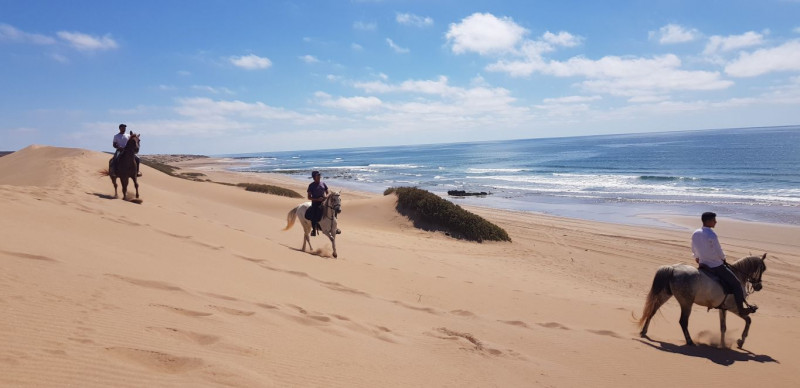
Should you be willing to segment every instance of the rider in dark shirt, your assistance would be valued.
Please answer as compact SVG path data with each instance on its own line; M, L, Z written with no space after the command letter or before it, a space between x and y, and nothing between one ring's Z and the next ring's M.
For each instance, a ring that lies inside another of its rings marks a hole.
M311 200L311 208L309 209L309 213L307 217L312 223L312 227L313 227L311 235L316 236L317 229L320 229L319 221L321 220L323 212L322 205L327 198L329 191L327 185L323 182L321 182L321 174L317 171L312 171L312 177L314 180L308 187L307 191L309 200Z

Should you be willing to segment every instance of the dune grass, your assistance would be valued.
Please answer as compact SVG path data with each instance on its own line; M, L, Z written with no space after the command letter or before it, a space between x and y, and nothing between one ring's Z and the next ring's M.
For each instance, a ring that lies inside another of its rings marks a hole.
M209 182L232 186L243 187L245 190L250 191L295 198L304 198L301 194L289 189L277 186L263 184L243 183L234 184L223 182L218 182L207 179L202 179L207 175L197 172L178 172L179 169L168 164L142 158L141 163L171 176L184 179L203 182Z
M303 198L302 195L292 190L277 186L264 184L244 183L240 183L235 186L244 187L248 191L259 192L268 194L284 196L292 198Z
M178 169L177 168L167 164L150 160L143 157L140 158L141 163L152 168L162 172L168 175L172 176L181 177L174 172Z
M491 241L512 241L505 230L481 217L462 208L428 191L412 187L392 187L384 191L384 195L394 194L398 197L396 209L402 214L409 217L416 227L427 230L435 230L444 232L452 237L476 242Z

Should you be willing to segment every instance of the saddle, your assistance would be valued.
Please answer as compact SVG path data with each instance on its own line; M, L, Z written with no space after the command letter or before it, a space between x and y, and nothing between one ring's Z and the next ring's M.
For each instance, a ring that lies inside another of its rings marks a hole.
M711 271L707 266L703 264L699 264L698 269L700 271L716 282L721 285L725 294L732 294L734 293L733 289L729 285L722 281L722 279Z

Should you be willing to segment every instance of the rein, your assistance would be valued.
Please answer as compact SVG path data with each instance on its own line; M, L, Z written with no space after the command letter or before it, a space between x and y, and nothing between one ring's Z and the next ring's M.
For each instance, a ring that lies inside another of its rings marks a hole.
M737 274L737 278L738 276L745 277L744 282L745 294L748 295L754 293L756 284L761 284L761 267L751 272L750 268L747 270L738 268L726 262L726 265ZM748 267L753 267L754 265L749 262L747 264ZM745 304L749 306L749 305L745 300Z
M337 211L336 206L331 206L330 203L331 199L330 195L327 200L323 203L323 206L334 211L330 212L324 212L330 214L330 216L323 214L324 217L331 220L335 219L338 212Z

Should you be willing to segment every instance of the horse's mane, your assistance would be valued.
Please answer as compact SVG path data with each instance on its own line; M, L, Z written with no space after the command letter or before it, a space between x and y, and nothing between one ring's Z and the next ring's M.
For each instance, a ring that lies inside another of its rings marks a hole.
M750 274L754 273L760 269L762 264L763 264L762 257L756 256L749 256L738 260L730 265L742 273Z

